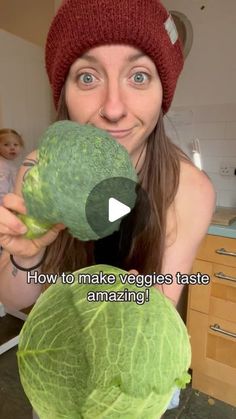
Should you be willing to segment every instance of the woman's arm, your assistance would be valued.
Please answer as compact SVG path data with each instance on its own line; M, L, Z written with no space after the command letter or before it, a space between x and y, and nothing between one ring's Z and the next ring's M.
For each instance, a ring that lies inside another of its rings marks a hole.
M42 286L33 284L31 285L27 284L27 272L21 271L12 264L10 260L10 252L6 250L3 250L0 260L0 300L7 306L11 308L18 309L31 305L37 298L41 291ZM32 152L24 161L18 173L14 192L15 196L7 198L7 200L16 201L15 206L15 210L21 212L25 212L24 204L21 198L21 191L23 179L26 173L31 168L29 167L30 161L32 166L36 163L36 152ZM26 258L15 256L16 262L26 268L37 264L43 256L44 250L37 255L32 257ZM12 213L5 208L1 208L3 226L1 226L1 230L4 231L4 227L9 226L8 228L16 228L14 223L16 223L15 218ZM18 236L5 235L1 234L1 242L3 246L7 248L7 244L14 240ZM17 241L15 246L17 249Z
M25 213L26 211L21 191L23 180L27 172L36 162L36 152L32 152L25 160L19 171L16 183L14 194L9 194L4 197L4 206L0 206L0 243L4 249L3 253L0 257L0 301L8 307L20 309L28 306L34 303L42 290L42 285L33 283L27 283L27 273L15 267L10 260L10 254L14 254L14 260L18 265L28 269L40 263L45 252L46 247L55 240L60 230L65 227L61 225L55 226L43 236L34 240L29 240L24 238L20 229L21 222L15 216L14 212ZM40 266L36 271L40 274Z
M173 204L168 213L167 220L167 234L166 245L163 262L162 274L171 274L173 278L173 284L169 285L163 285L162 290L167 297L171 299L176 307L180 298L183 286L176 283L176 273L190 274L199 246L207 232L209 226L215 209L215 193L212 185L207 175L188 163L182 163L181 167L179 187Z
M21 309L29 306L33 304L41 293L42 291L42 284L37 284L31 281L31 283L27 283L27 272L22 271L18 269L11 263L8 252L4 251L0 258L0 300L6 307L14 309ZM40 254L34 257L26 258L15 257L15 261L21 266L28 268L33 266L37 264L42 259L43 255L43 250ZM40 268L37 268L37 275L40 274ZM30 274L33 275L36 271L30 271Z

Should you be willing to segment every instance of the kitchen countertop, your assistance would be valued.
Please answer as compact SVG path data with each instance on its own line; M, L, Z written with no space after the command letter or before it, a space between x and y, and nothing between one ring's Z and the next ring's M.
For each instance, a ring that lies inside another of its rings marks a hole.
M235 238L236 240L236 222L235 222L228 226L227 226L212 224L210 226L208 230L208 234L213 235L221 236L231 238Z

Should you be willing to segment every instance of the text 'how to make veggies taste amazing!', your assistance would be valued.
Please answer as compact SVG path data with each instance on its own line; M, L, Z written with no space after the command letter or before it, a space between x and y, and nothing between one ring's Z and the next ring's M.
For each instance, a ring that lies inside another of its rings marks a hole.
M90 285L87 295L88 302L134 302L142 306L145 302L149 302L150 297L149 292L150 287L157 285L169 285L173 283L174 279L172 275L170 274L163 275L154 273L145 275L139 274L136 275L128 273L115 275L113 274L106 274L101 271L95 274L78 273L77 275L70 273L69 274L63 273L61 275L53 274L45 274L36 272L28 272L27 277L27 283L44 284L55 284L59 281L63 284L67 284ZM183 285L207 285L210 281L209 275L198 272L197 273L188 275L177 272L175 276L175 283ZM132 286L132 290L124 287L126 286ZM112 291L112 287L116 284L116 289ZM111 287L110 290L103 288L105 287ZM95 288L91 291L91 286ZM97 286L100 290L95 290ZM134 289L135 286L137 290Z

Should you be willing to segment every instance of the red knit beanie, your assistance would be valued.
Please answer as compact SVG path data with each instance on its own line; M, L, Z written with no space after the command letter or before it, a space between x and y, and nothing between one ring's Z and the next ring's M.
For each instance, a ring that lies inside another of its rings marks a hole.
M46 66L50 82L52 87L55 106L57 107L61 92L70 68L74 61L86 51L94 47L107 44L126 44L140 49L152 59L156 66L163 88L163 98L162 109L165 114L170 107L178 78L183 66L183 61L182 47L173 20L168 12L158 0L64 0L52 22L48 35L46 45Z

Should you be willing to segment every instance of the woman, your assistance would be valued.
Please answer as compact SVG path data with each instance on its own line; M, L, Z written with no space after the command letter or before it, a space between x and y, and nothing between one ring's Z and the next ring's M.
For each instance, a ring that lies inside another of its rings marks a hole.
M120 263L123 268L144 273L155 272L172 275L175 279L176 272L189 273L200 243L207 231L215 205L215 197L213 188L207 176L196 168L181 151L166 136L163 126L163 116L169 109L183 64L182 48L172 19L158 0L125 0L100 2L96 0L68 0L63 2L53 21L48 34L46 49L46 64L59 119L69 119L84 124L90 124L107 131L128 150L142 186L148 193L151 209L150 221L140 237L133 238ZM33 304L42 291L42 286L38 284L26 284L26 273L23 269L51 272L71 271L103 260L109 262L112 255L107 255L112 245L117 252L119 237L115 236L93 243L89 242L84 243L70 237L64 226L58 225L41 238L29 241L22 237L26 229L13 212L27 213L21 193L23 178L30 165L36 164L36 151L28 156L19 173L15 193L6 196L0 210L0 243L5 250L1 262L0 299L6 304L19 309ZM162 285L162 292L177 305L183 288L174 281L172 285ZM11 262L8 254L14 255Z
M121 0L118 5L109 0L101 4L94 0L89 2L69 0L64 2L53 21L48 35L46 49L46 64L59 119L69 119L84 124L88 123L109 131L128 151L139 176L140 183L148 193L152 211L149 225L140 238L133 239L128 254L124 256L123 267L145 273L154 271L175 276L176 272L189 273L199 245L207 230L215 204L215 195L208 177L192 165L178 148L174 146L166 136L163 127L163 116L170 107L178 77L183 65L182 48L172 19L158 0L135 1ZM21 193L22 181L25 173L36 160L35 151L25 161L19 173L15 193L6 196L0 210L0 243L5 250L2 260L1 283L0 287L1 299L18 308L31 305L42 291L39 285L26 285L26 273L15 268L9 260L9 253L13 254L17 264L26 269L39 264L47 247L47 258L38 269L51 272L62 272L90 264L94 256L93 244L72 239L62 225L56 226L42 238L32 241L21 238L26 228L11 211L26 212ZM175 282L171 285L164 285L161 290L177 305L183 288ZM16 275L19 281L13 281Z

